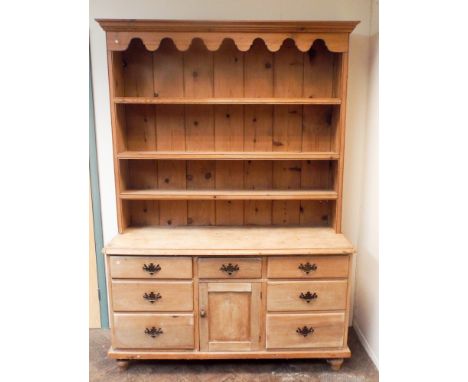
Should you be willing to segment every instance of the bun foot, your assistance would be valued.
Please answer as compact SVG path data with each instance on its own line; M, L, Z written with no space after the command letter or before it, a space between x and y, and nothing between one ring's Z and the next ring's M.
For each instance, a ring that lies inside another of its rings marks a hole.
M333 371L339 371L344 361L344 359L343 358L339 358L337 359L327 359L327 362L330 366Z
M117 366L118 366L120 370L124 371L128 369L129 365L129 361L127 360L117 360Z

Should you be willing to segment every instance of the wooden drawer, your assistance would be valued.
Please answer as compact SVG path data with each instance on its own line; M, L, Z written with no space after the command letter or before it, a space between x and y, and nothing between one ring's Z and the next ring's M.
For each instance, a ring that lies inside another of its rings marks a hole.
M335 310L341 310L346 308L347 284L347 280L329 280L325 281L302 281L268 282L267 291L267 305L268 311L276 311L280 312L291 311Z
M349 256L323 256L306 256L284 257L270 257L268 260L268 269L267 276L270 278L303 278L307 279L316 278L329 278L348 277L348 268Z
M114 326L113 347L117 349L121 348L132 349L194 349L194 319L193 314L136 314L116 313L114 316ZM160 330L161 334L157 334L158 330Z
M292 349L313 348L342 347L344 343L344 335L345 313L316 313L314 314L291 314L287 315L271 314L267 314L266 331L266 345L267 349ZM311 330L311 333L306 332Z
M112 278L150 278L154 279L158 278L177 279L187 279L192 278L192 259L189 257L165 257L147 256L143 257L137 256L110 256L110 273Z
M193 282L169 282L147 281L134 281L112 280L112 298L114 311L193 311Z
M200 258L198 264L198 272L199 278L261 278L261 258Z

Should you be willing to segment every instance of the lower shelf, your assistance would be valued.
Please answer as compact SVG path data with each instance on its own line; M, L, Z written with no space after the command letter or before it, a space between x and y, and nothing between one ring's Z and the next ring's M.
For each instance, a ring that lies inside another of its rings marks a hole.
M142 360L146 359L151 360L176 359L193 360L200 359L294 359L317 358L323 359L330 358L350 358L352 354L348 346L338 349L316 349L308 351L269 351L247 352L211 352L189 351L163 351L118 350L110 348L108 352L109 357L115 359L136 359Z

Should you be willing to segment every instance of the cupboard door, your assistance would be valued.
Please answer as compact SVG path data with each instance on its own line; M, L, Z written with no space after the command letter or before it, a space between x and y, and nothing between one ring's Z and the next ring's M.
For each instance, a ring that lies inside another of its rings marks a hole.
M260 329L261 283L244 283L240 282L226 283L217 282L215 283L199 283L200 335L200 350L205 351L250 351L259 349L260 341Z

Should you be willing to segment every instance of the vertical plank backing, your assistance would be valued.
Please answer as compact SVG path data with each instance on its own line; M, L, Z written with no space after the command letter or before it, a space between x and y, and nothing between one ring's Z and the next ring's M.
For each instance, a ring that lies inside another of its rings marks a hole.
M186 113L185 127L186 133L186 147L187 151L214 151L214 129L213 106L209 105L185 105Z
M258 190L272 189L273 184L272 173L272 161L249 161L251 160L245 162L244 169L244 185L245 189L260 189ZM244 221L246 225L268 225L272 223L272 201L261 201L251 200L244 202Z
M317 227L324 226L328 226L331 218L331 211L334 206L334 202L326 201L317 201L310 200L306 201L301 201L300 212L300 224L303 225Z
M304 55L304 97L312 98L327 97L333 97L333 70L335 54L329 51L322 40L316 40L311 48Z
M125 90L125 96L142 97L150 97L154 96L153 83L153 58L152 53L146 50L146 49L140 40L135 40L130 45L128 49L123 53L123 57Z
M184 96L194 98L213 97L213 79L214 75L213 70L213 53L207 50L200 39L195 39L188 51L184 53ZM213 151L215 146L214 143L214 108L210 105L188 105L185 107L186 145L186 150L191 151ZM188 224L199 225L209 225L214 224L215 216L215 205L214 201L188 201ZM210 184L214 189L214 171L212 171L210 179L192 181L191 186Z
M303 55L295 46L294 42L289 39L284 42L280 50L275 54L274 77L274 97L302 97L303 93ZM302 106L293 105L291 106L274 106L274 112L273 135L273 151L302 151ZM299 224L300 201L274 201L272 205L272 224L276 225ZM296 184L300 179L300 171L294 171L289 170L274 174L275 184L277 186L287 187L288 180L294 179ZM294 165L290 168L301 168Z
M140 190L149 189L158 189L158 175L157 177L158 170L157 161L151 160L128 160L128 167L127 174L128 178L127 185L127 189L136 189Z
M164 151L184 151L186 148L185 139L185 111L184 106L180 105L157 105L156 118L157 144L157 150Z
M164 39L161 43L160 47L153 53L154 89L154 96L159 97L183 97L184 91L184 81L183 58L183 54L173 44L172 40Z
M158 161L158 185L160 189L186 189L186 161ZM160 201L159 205L160 219L160 225L187 225L187 201Z
M243 189L244 187L244 161L216 161L216 189L226 190ZM244 218L244 201L216 201L216 225L242 225Z
M195 160L187 162L187 189L193 189L197 190L206 189L215 189L215 161L203 161ZM215 201L188 201L188 206L187 225L214 225L215 221Z
M303 106L303 126L302 149L304 151L333 151L332 139L334 130L333 126L335 123L333 116L333 107L327 106Z
M301 161L275 161L273 164L273 189L299 189L301 180ZM272 223L276 225L299 224L299 217L300 201L273 201L273 210Z
M239 105L219 105L214 108L215 112L214 118L215 130L215 151L243 151L244 147L244 129L243 106Z
M250 50L246 52L244 57L245 63L244 93L245 97L273 97L273 55L266 47L262 40L256 38ZM266 105L252 105L244 107L244 151L272 151L273 127L273 107Z
M155 200L135 200L130 202L130 222L131 226L136 227L143 226L160 225L159 206L159 202Z
M295 46L293 40L286 40L280 50L275 54L274 77L274 97L302 97L303 91L303 55ZM274 106L274 113L273 136L273 151L300 151L302 146L302 107L297 105L290 106Z
M308 160L302 162L301 181L301 189L318 190L329 190L333 189L333 170L332 163L328 161L314 161Z
M218 51L214 52L214 97L223 97L227 98L238 97L243 97L244 93L244 70L243 55L237 48L232 40L224 40ZM237 105L223 105L215 107L214 117L215 119L215 150L220 151L243 151L244 130L243 123L243 106Z
M141 150L156 150L157 146L156 128L155 107L151 105L125 105L127 133L127 149L136 151Z
M153 66L154 88L155 96L164 97L184 97L184 76L183 53L178 51L171 40L164 39L161 43L160 48L153 53ZM157 107L156 114L157 138L157 149L162 151L185 150L185 140L184 107L181 105L162 105Z

